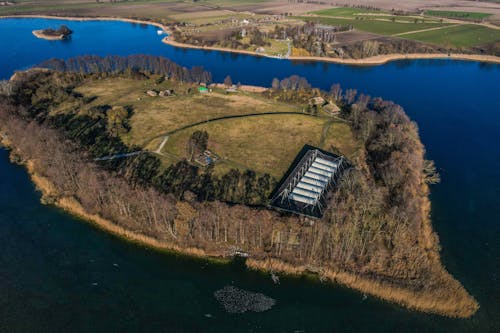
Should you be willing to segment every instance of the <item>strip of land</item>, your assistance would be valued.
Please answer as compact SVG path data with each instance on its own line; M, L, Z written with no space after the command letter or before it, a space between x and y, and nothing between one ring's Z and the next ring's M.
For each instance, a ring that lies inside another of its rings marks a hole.
M354 65L378 65L387 63L393 61L409 59L447 59L473 61L495 63L500 63L500 57L491 55L468 54L438 53L415 53L413 54L395 54L381 55L359 59L346 59L310 56L289 56L288 58L284 58L281 60L304 61L315 61ZM237 50L219 47L197 46L189 44L178 43L170 37L166 37L162 41L167 44L177 47L184 48L208 50L250 55L264 57L275 58L277 57L264 55L253 51Z

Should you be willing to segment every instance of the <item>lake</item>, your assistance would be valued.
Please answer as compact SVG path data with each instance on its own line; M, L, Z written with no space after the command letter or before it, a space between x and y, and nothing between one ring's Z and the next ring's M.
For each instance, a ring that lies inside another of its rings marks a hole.
M335 285L327 285L301 277L281 278L281 285L274 285L267 274L246 271L240 264L222 265L154 251L120 240L52 207L40 205L40 199L23 168L9 163L7 151L0 149L0 332L112 332L121 331L211 332L403 332L500 332L500 241L500 65L450 60L404 60L373 67L353 66L314 62L296 62L213 51L178 49L162 43L156 27L122 22L48 20L44 19L1 19L0 24L0 79L9 78L16 69L24 69L52 57L66 58L82 54L114 55L145 54L161 55L186 66L201 65L213 73L214 80L221 81L228 73L235 82L269 86L274 77L281 78L294 74L306 77L313 86L327 89L334 83L401 104L412 119L418 123L422 140L426 146L428 158L436 160L443 182L432 187L432 222L441 239L443 261L446 267L480 303L481 308L473 318L465 320L451 319L411 311ZM224 312L212 294L227 284L263 293L277 300L272 310L260 313L231 314ZM53 42L35 38L30 31L56 26L65 23L75 32L70 40Z

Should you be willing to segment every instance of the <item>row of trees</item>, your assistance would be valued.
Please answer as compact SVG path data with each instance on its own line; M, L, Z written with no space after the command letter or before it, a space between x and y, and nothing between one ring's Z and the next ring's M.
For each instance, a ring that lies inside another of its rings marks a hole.
M65 37L66 37L72 34L74 32L65 25L61 25L58 29L55 30L51 28L44 29L43 32L44 34L49 35L58 36L62 35Z
M115 56L104 56L106 57L86 55L68 59L67 60L54 58L40 63L37 67L50 69L60 71L83 73L100 73L104 72L113 73L119 73L132 70L135 71L144 71L152 73L164 75L170 78L184 82L204 83L208 83L212 81L211 73L206 71L200 66L195 66L190 69L179 65L166 58L157 56L145 55Z
M367 40L346 44L333 48L331 51L340 57L352 58L357 59L379 55L389 54L428 53L442 53L459 51L453 47L443 47L436 45L432 45L410 40L400 39L392 39L382 38L375 40Z

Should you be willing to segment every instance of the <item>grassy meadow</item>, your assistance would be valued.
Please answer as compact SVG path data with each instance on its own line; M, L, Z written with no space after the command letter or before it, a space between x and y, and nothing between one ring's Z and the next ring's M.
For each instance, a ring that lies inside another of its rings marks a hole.
M268 173L277 178L281 177L302 147L306 144L328 149L332 146L338 149L349 157L354 157L360 149L353 136L349 126L343 122L333 121L329 118L317 117L304 114L290 115L275 114L223 120L201 125L178 132L169 137L163 151L178 157L187 157L186 147L191 134L197 130L206 130L209 135L208 147L219 155L222 161L216 165L214 170L217 175L227 172L229 168L250 169L260 173Z
M252 169L259 173L268 173L278 178L285 172L303 145L310 144L327 150L334 147L353 160L360 153L361 148L347 124L323 113L316 116L302 113L304 106L282 103L257 94L240 91L234 94L225 94L223 89L213 89L213 93L199 94L196 85L180 83L168 80L157 84L158 76L147 80L137 80L122 78L91 80L79 86L76 91L93 101L85 106L89 110L100 105L130 106L134 109L130 122L131 130L120 135L127 145L139 146L151 151L156 151L166 135L169 135L159 155L164 167L187 157L187 143L192 133L197 130L206 130L209 135L209 148L222 158L214 167L215 174L223 174L233 167L241 170ZM176 95L171 97L152 97L145 94L148 89L162 90L173 89ZM71 112L77 105L66 104L53 112ZM219 117L244 116L239 118L213 120ZM79 112L85 115L86 109Z
M436 44L446 46L461 48L476 46L500 40L500 30L477 25L458 25L437 30L425 31L408 34L404 35L404 38L416 40L423 42Z
M308 21L317 22L322 24L335 26L339 25L344 26L349 25L353 26L356 30L378 34L383 35L391 35L427 29L447 26L447 23L433 22L422 22L420 19L416 24L414 21L410 22L404 22L399 19L394 21L394 22L389 19L380 20L373 18L366 19L346 18L342 18L318 16L314 16L304 17L299 18Z

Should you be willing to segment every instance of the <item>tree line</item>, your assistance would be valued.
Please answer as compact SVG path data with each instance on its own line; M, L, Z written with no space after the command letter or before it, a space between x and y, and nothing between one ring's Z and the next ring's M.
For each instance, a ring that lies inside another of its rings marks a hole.
M200 66L195 66L190 69L179 65L166 58L158 56L146 55L114 56L107 56L103 57L94 55L85 55L67 59L58 59L54 58L43 62L36 66L37 67L50 69L58 71L82 73L86 74L93 73L118 73L127 71L148 72L163 75L176 80L184 82L205 83L211 82L212 78L211 73L205 70Z

